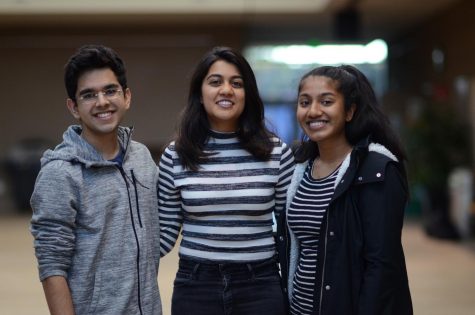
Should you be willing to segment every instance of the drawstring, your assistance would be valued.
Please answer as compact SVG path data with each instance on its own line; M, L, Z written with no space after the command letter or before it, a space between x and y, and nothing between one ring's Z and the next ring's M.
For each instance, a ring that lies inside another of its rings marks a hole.
M135 177L135 183L136 183L140 186L145 189L150 189L150 188L146 186L142 183ZM129 177L126 173L121 171L121 172L125 179L126 178L131 181L134 181L134 179ZM122 168L121 167L121 166L116 165L116 167ZM132 169L131 174L133 171Z
M135 221L133 215L133 211L132 204L129 187L130 187L127 180L127 176L125 172L121 166L117 166L126 184L129 204L129 211L131 219L132 226L137 246L137 250L136 265L137 273L140 277L141 272L140 271L140 244L137 233L135 225ZM140 314L143 315L142 305L141 290L141 284L139 278L138 283L138 305ZM136 194L137 199L137 191L135 181L133 181ZM132 172L132 176L134 179L133 170ZM140 220L140 215L139 218Z

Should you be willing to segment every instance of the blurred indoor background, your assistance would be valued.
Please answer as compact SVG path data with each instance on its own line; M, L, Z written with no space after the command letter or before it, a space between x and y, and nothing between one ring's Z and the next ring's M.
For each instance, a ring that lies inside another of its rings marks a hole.
M374 86L384 110L399 133L408 151L411 194L403 236L415 314L473 314L475 310L475 214L473 198L475 131L475 3L471 0L196 0L92 0L74 1L52 0L0 0L0 236L0 314L48 314L37 274L28 222L30 214L29 200L43 151L61 141L62 132L75 121L66 109L63 68L69 56L82 44L97 43L111 46L122 56L127 66L129 87L132 91L132 106L124 124L135 126L134 139L147 144L158 160L162 147L172 138L177 117L186 100L188 84L193 67L205 51L216 45L231 46L243 52L255 70L269 125L289 144L300 138L294 114L298 79L305 72L316 66L326 64L353 64L365 72ZM177 259L175 250L162 261L159 278L167 315Z

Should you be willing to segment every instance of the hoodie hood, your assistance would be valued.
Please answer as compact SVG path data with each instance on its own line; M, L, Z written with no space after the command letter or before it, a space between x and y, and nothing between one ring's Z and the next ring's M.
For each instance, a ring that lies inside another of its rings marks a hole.
M81 137L82 128L78 125L72 125L63 133L63 142L61 143L52 150L47 150L41 159L41 166L43 167L51 161L60 160L75 163L79 163L84 164L85 167L113 165L115 164L113 162L103 159L102 155L94 147ZM120 145L125 151L125 156L127 153L127 148L131 140L131 136L133 129L132 127L122 127L120 126L118 130L118 136Z

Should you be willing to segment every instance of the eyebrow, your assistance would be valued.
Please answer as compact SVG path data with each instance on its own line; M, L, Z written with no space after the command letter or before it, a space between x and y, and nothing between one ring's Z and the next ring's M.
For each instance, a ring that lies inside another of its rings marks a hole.
M209 78L216 77L223 78L223 75L219 74L210 74L210 75L205 78L207 79L211 79ZM243 80L243 77L240 75L235 75L230 78L232 79L239 79Z
M318 97L335 96L335 94L331 92L326 92L322 93L316 96L318 96ZM299 99L301 97L311 97L311 95L307 93L302 93L298 95Z
M106 90L111 88L115 88L120 87L120 85L115 83L111 83L104 86L100 89L101 91ZM88 93L95 92L97 91L91 88L86 88L82 90L77 94L82 95Z

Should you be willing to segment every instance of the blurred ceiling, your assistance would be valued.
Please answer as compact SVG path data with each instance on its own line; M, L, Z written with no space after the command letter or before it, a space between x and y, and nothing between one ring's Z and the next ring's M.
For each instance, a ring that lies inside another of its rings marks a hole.
M242 25L251 28L273 25L281 29L288 27L311 27L317 33L328 33L334 28L335 15L343 10L350 10L354 17L356 11L362 37L373 38L391 38L420 23L448 8L459 0L292 0L94 0L69 1L61 0L0 0L0 29L47 27L91 27L120 25L120 27L179 25L194 25L198 24L215 25Z

